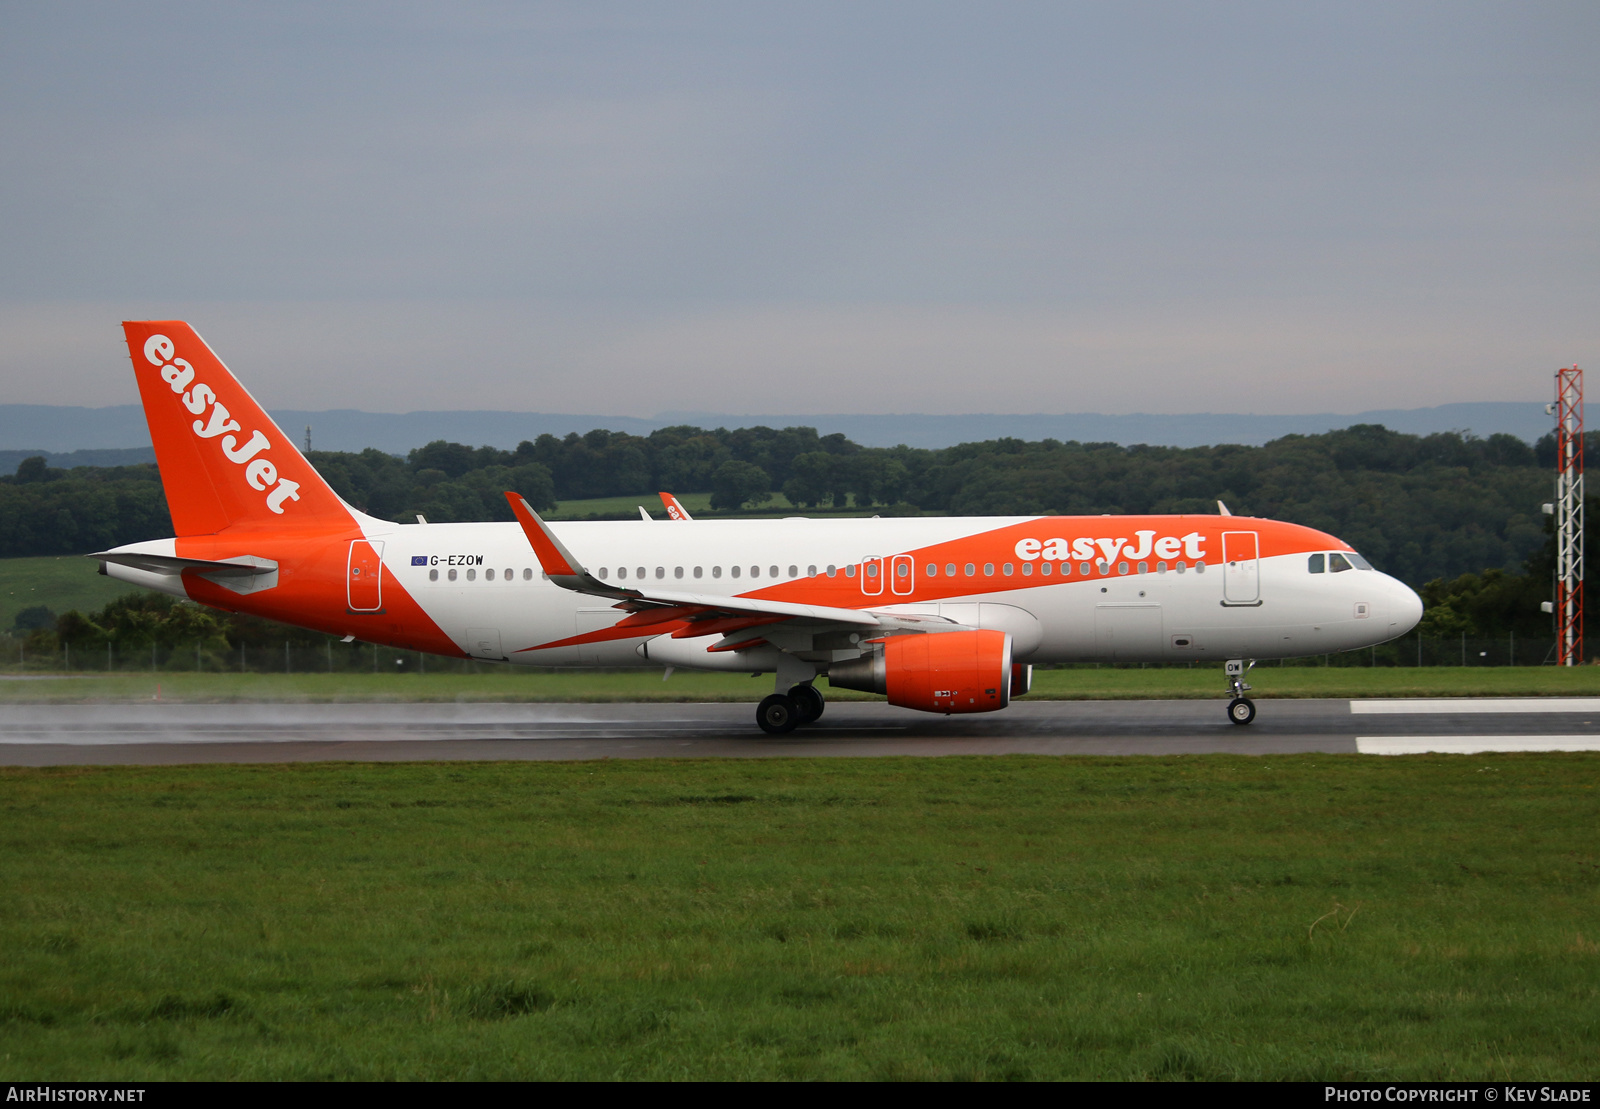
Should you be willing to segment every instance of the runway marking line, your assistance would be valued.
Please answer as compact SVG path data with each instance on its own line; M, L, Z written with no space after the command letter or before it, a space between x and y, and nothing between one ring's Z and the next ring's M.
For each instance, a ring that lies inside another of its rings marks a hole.
M1566 735L1486 735L1458 736L1372 736L1356 737L1358 753L1377 755L1398 755L1432 753L1467 754L1532 752L1577 752L1600 751L1600 736Z
M1406 714L1539 714L1600 712L1600 698L1549 697L1545 698L1486 698L1378 699L1350 701L1350 712L1355 715Z

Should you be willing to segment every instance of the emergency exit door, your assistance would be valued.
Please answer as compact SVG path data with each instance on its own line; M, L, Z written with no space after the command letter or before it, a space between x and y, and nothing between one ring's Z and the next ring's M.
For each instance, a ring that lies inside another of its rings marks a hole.
M352 612L378 612L382 610L382 580L383 574L381 558L382 542L374 544L364 540L355 540L350 544L347 568L347 605Z

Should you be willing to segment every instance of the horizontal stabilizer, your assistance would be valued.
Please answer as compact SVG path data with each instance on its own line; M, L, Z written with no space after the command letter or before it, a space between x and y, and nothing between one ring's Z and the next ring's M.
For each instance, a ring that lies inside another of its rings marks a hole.
M224 560L208 560L125 551L111 551L91 554L86 556L104 563L113 563L151 573L169 576L178 576L188 571L214 578L250 577L272 573L278 570L277 561L251 556L239 556Z

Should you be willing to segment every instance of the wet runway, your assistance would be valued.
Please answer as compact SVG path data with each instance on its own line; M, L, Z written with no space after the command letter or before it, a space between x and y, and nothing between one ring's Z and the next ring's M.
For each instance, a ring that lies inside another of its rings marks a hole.
M16 705L0 709L0 765L151 764L222 762L468 760L563 760L607 758L928 756L961 754L1136 755L1227 753L1258 755L1303 752L1402 754L1424 751L1600 750L1600 697L1424 701L1260 700L1256 722L1243 728L1227 722L1222 699L1163 701L1031 701L991 714L939 718L878 703L835 703L819 723L777 739L758 732L750 704L176 704Z

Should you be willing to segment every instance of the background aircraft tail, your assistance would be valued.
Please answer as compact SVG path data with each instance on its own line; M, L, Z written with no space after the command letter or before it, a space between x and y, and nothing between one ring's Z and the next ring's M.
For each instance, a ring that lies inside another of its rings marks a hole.
M261 524L281 528L347 526L355 522L349 509L191 327L183 321L137 321L123 324L176 535L211 535L237 525Z

